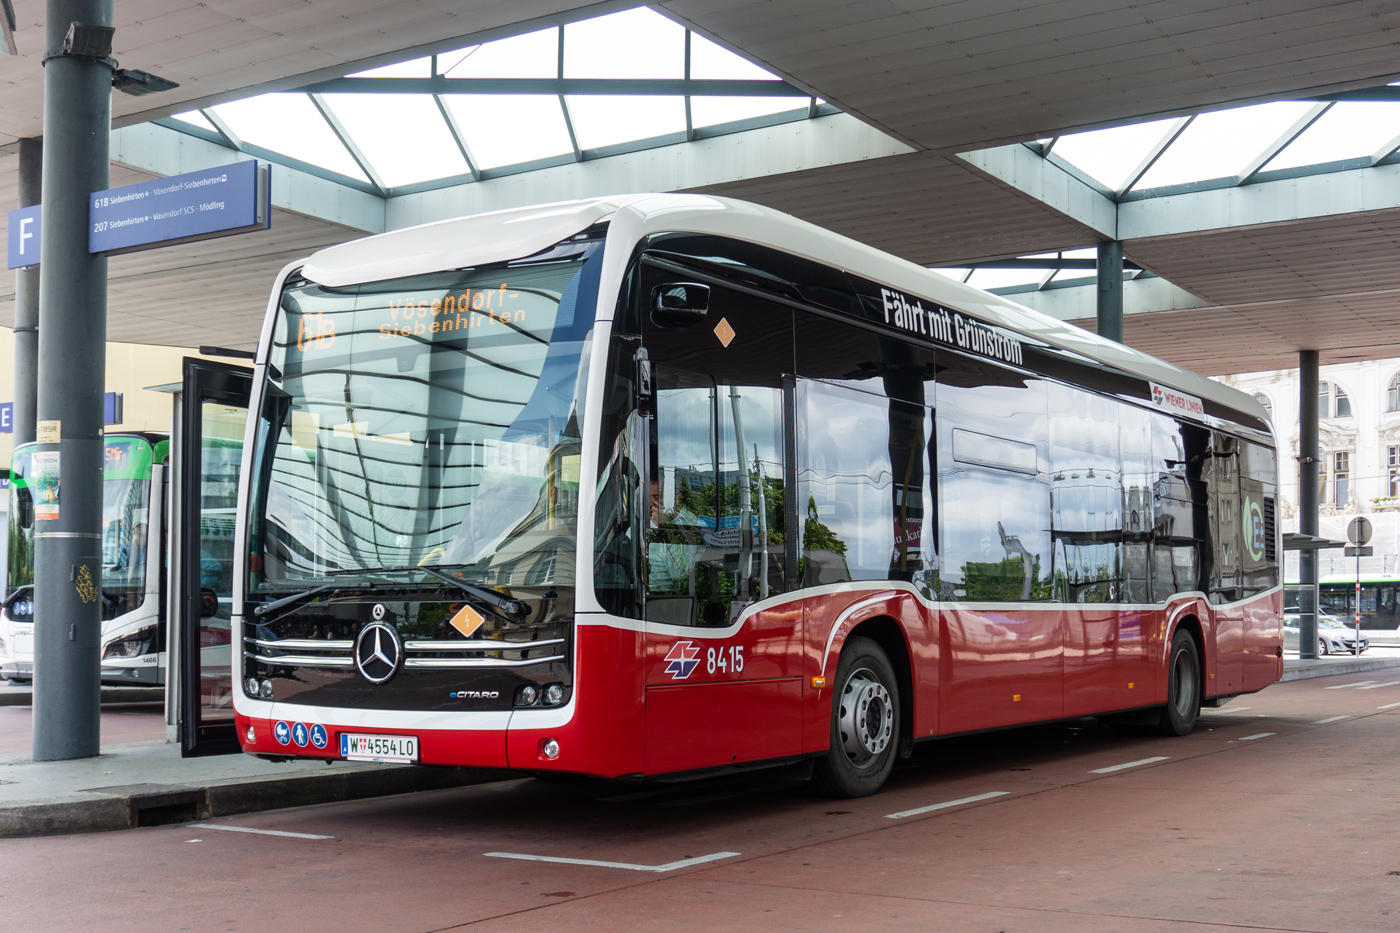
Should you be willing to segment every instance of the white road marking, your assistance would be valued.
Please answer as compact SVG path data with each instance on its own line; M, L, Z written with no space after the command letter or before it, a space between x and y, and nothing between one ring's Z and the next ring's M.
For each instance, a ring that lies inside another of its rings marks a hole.
M1314 724L1328 724L1351 718L1349 715L1341 715L1314 721Z
M1377 682L1370 680L1338 685L1328 686L1323 688L1330 690L1343 689L1355 687L1360 687L1364 685L1374 684Z
M1385 704L1376 708L1382 710L1395 708L1400 707L1400 703Z
M1394 682L1375 683L1358 688L1364 690L1375 689L1385 687L1400 686L1400 681L1392 681Z
M499 852L483 853L487 857L492 857L619 869L654 872L667 872L740 855L736 852L723 852L656 865L647 865L583 859Z
M1238 741L1249 741L1271 736L1277 734L1272 732L1264 732L1244 737L1243 737Z
M1101 774L1108 773L1166 760L1171 756L1158 756L1127 763L1120 764L1099 769L1093 769L1087 773Z
M1009 794L1009 792L997 791L943 802L913 809L887 814L884 818L893 819L898 819L917 815L989 799Z
M318 840L334 839L334 836L289 832L224 825L204 824L187 824L195 828L204 828L213 830L305 839Z
M1215 714L1231 712L1240 712L1253 709L1250 707L1235 707L1231 708L1210 708L1201 710L1202 713L1215 713Z

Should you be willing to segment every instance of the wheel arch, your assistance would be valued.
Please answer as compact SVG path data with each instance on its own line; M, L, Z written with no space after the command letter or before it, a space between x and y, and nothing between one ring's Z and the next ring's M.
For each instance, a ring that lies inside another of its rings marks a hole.
M1171 663L1171 654L1170 647L1177 631L1185 631L1189 633L1197 649L1200 666L1200 696L1203 701L1206 695L1207 672L1210 668L1208 664L1205 644L1202 626L1197 616L1192 613L1186 613L1175 622L1166 643L1165 663L1168 667Z
M860 622L848 632L842 642L841 651L853 637L865 637L877 643L886 654L894 670L899 692L900 720L899 738L902 744L907 739L913 742L914 682L911 653L906 635L897 621L888 615L877 615Z

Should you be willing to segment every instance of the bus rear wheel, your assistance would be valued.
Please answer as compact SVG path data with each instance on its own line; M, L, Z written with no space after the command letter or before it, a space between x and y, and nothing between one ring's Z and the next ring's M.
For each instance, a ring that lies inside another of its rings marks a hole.
M1159 722L1159 729L1163 735L1185 736L1192 731L1199 716L1201 699L1201 667L1199 654L1194 640L1187 631L1178 630L1172 640L1167 669L1167 701Z
M831 722L830 753L815 763L812 781L817 791L831 796L851 798L873 794L883 786L893 767L900 733L900 708L897 683L893 668L882 648L870 638L856 637L847 641L838 662L833 687Z

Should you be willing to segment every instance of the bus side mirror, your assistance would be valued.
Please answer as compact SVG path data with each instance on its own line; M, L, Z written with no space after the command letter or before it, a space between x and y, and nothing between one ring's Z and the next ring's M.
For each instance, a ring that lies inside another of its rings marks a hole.
M710 296L710 287L703 284L678 282L661 284L653 288L651 296L651 322L657 326L664 328L684 328L703 322L707 314Z

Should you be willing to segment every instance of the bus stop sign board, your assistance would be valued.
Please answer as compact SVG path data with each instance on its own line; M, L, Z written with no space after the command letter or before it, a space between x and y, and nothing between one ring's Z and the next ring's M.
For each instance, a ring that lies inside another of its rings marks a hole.
M89 252L119 254L269 228L271 216L269 167L251 159L205 170L153 180L92 193L90 203Z

